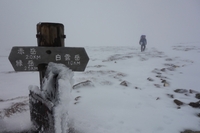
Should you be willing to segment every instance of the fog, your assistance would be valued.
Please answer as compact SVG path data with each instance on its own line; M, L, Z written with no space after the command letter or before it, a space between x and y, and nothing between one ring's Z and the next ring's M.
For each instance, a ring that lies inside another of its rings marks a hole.
M141 34L147 35L148 45L159 46L174 43L193 43L200 42L200 0L156 0L152 1L146 0L69 0L55 1L51 0L37 1L29 1L25 0L15 1L0 0L0 45L9 48L13 46L37 46L36 33L36 24L40 22L55 22L64 24L66 37L65 42L65 46L71 46L69 47L78 46L137 46Z

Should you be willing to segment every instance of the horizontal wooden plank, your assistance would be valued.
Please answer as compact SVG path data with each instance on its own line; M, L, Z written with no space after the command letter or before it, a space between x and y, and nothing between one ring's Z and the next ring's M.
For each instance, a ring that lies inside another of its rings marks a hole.
M9 56L9 60L11 63L15 71L39 71L38 66L41 65L48 64L49 62L60 63L64 64L68 67L74 71L84 71L86 67L89 60L89 58L84 48L80 47L23 47L17 46L19 47L13 47L11 51Z

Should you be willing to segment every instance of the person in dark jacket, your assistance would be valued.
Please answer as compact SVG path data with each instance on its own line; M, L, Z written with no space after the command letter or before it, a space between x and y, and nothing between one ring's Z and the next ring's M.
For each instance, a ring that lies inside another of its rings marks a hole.
M145 49L147 44L146 35L141 35L141 37L139 43L141 46L141 51L142 53Z

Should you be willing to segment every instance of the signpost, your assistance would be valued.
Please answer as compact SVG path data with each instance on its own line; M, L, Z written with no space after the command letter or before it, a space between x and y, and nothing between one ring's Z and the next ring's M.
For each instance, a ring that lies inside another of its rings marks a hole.
M89 58L84 48L78 47L64 47L64 37L65 39L64 30L64 25L59 23L37 23L37 33L36 35L37 39L38 47L33 46L29 47L24 47L17 46L12 48L9 56L9 60L11 63L15 71L39 71L40 77L40 90L42 94L43 89L42 87L43 81L48 63L52 62L56 63L60 63L64 64L73 71L84 71L89 60ZM51 133L55 132L54 126L55 122L53 113L56 103L51 103L52 99L47 99L43 97L43 95L32 90L30 90L29 99L31 120L35 126L37 131L40 132ZM52 92L58 92L57 87L57 74L54 74L52 82L49 86L50 86L56 90ZM54 95L56 94L51 94Z
M62 47L13 47L9 56L9 59L15 71L39 71L38 67L41 65L48 64L49 62L60 63L64 64L73 71L84 71L89 60L89 58L84 48L63 47Z

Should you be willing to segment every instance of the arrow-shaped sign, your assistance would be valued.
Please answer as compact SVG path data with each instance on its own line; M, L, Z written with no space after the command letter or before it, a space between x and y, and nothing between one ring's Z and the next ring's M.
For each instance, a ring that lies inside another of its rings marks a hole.
M64 47L21 47L17 46L19 47L13 47L9 56L9 59L15 71L39 71L37 67L41 64L48 64L49 62L60 63L64 64L68 67L74 71L84 71L89 60L89 58L84 48Z

